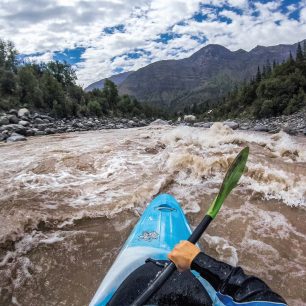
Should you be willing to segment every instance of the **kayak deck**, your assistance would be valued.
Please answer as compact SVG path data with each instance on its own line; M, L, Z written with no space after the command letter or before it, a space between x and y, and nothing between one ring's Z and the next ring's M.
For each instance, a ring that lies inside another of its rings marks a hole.
M146 259L151 258L158 260L167 260L167 255L174 247L178 243L182 240L187 240L191 233L191 230L187 220L178 202L171 195L163 194L156 197L148 206L125 243L115 261L106 275L91 302L89 306L106 305L112 297L121 284L131 273L144 264ZM199 279L210 295L215 295L215 292L210 285L195 272L193 274Z

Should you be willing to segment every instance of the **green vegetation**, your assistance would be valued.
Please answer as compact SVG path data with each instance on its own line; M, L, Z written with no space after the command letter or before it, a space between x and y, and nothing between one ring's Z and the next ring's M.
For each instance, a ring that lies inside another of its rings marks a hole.
M25 64L18 63L17 56L17 52L12 42L7 42L0 39L0 110L6 111L12 108L23 107L42 112L46 112L58 117L93 116L118 116L131 117L135 116L143 118L148 117L164 117L166 114L158 109L151 107L144 103L140 103L134 98L125 95L119 96L117 88L115 84L107 79L103 90L96 89L91 92L85 92L80 86L76 85L76 75L74 70L69 64L56 61L52 61L46 64L29 63Z
M250 117L257 118L269 117L283 115L288 115L298 111L306 106L306 42L304 42L303 48L298 43L295 59L291 54L287 61L280 64L267 62L260 70L259 66L256 76L247 83L242 84L239 88L237 87L224 97L215 102L208 100L198 105L195 104L184 109L184 113L192 113L212 120L238 117L242 118L246 118Z

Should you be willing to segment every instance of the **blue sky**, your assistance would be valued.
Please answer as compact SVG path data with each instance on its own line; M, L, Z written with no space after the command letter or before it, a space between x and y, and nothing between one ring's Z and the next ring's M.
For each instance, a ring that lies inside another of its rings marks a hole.
M275 45L281 43L293 43L306 38L306 0L300 1L279 0L275 1L263 0L256 1L238 0L207 0L203 1L189 0L44 0L41 6L41 0L1 0L0 15L0 38L13 40L24 59L32 61L48 61L54 59L68 62L76 68L80 84L85 86L100 79L120 72L136 70L155 61L169 59L179 59L189 56L207 44L214 43L223 45L231 50L243 49L250 50L257 45Z

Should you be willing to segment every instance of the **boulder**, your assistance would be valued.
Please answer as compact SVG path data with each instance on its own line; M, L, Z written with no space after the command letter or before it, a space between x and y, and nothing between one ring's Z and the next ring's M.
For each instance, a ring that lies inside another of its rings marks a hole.
M253 129L254 131L263 132L267 132L269 131L269 127L264 125L256 125Z
M303 133L306 137L306 127L303 131Z
M237 122L233 121L227 121L223 122L224 125L229 127L234 130L238 129L239 128L239 124Z
M55 134L56 133L56 129L52 128L46 128L45 131L46 134Z
M297 133L297 130L291 127L288 126L284 128L283 131L290 135L297 135L298 131Z
M26 134L26 128L24 126L17 124L10 124L8 125L4 125L0 127L0 131L2 131L6 130L10 132L15 132L17 133L25 136Z
M169 125L167 121L161 119L157 119L149 124L152 126L165 125Z
M196 127L210 128L212 124L211 122L197 122L196 124L195 122L193 126Z
M249 130L250 129L250 125L246 123L244 123L240 125L240 129L243 130Z
M47 132L43 131L38 130L40 131L35 131L34 135L37 136L42 136L47 134L45 133Z
M4 141L8 138L6 137L5 136L5 135L0 134L0 142Z
M23 136L17 133L12 133L11 136L6 139L7 142L14 142L21 141L25 141L27 140L26 137Z
M8 125L10 123L8 117L6 116L1 116L0 119L0 126L4 125Z
M25 120L21 120L17 123L20 125L25 126L29 126L30 124L30 122Z
M14 124L18 124L19 120L19 118L15 115L8 115L7 118L8 118L10 123Z
M19 109L18 113L18 117L27 116L25 117L29 116L30 112L27 108L21 108L23 109Z
M44 120L38 117L37 116L34 120L34 123L37 124L44 124L45 123Z
M148 123L144 120L140 120L142 121L139 121L139 125L142 126L146 126L147 124Z
M34 136L35 134L35 130L37 129L27 129L26 131L26 135L24 136Z
M131 127L135 126L135 123L137 125L133 120L129 120L127 124Z
M184 115L184 121L189 122L194 122L196 119L197 118L193 115Z
M54 120L55 119L47 115L41 115L39 116L41 119L48 120L48 122L53 122Z
M16 115L18 115L18 111L15 109L10 109L8 113L14 115L18 116Z

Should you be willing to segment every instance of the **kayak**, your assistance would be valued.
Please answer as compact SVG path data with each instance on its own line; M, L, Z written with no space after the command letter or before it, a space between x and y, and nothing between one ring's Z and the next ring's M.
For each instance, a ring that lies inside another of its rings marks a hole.
M178 243L182 240L187 240L191 233L191 228L179 204L174 197L168 194L161 194L154 199L148 206L125 243L115 261L101 283L89 306L95 306L106 305L112 298L117 290L126 278L137 269L145 264L146 260L150 258L161 261L168 260L167 255L174 247ZM213 287L195 271L191 271L194 276L198 279L209 295L214 305L224 305L219 300Z

